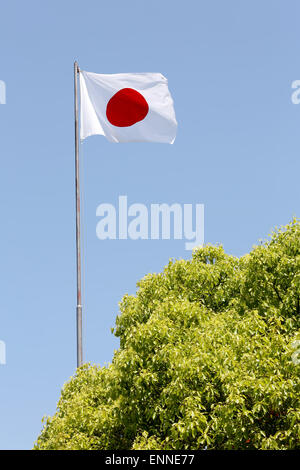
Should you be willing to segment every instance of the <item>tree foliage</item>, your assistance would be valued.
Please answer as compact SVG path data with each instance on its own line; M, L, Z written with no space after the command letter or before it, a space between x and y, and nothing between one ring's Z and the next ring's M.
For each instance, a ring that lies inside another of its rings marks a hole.
M126 295L120 304L120 314L117 318L114 333L120 340L120 349L115 353L111 364L106 367L85 364L63 388L55 415L46 419L43 429L35 445L35 449L204 449L300 449L300 363L298 359L300 315L299 305L300 289L300 226L296 219L287 226L276 230L268 240L253 248L250 253L240 258L228 256L220 246L206 246L195 251L191 260L170 261L162 273L148 275L139 282L136 296Z

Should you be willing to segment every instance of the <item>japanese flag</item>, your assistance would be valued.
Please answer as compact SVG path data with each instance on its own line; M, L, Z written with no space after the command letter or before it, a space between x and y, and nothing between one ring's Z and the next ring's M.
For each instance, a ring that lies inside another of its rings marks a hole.
M176 136L177 125L172 98L168 89L167 79L161 73L131 73L109 74L98 74L84 71L80 71L80 90L81 102L80 125L80 136L82 140L91 135L99 134L105 136L110 142L152 142L173 143Z

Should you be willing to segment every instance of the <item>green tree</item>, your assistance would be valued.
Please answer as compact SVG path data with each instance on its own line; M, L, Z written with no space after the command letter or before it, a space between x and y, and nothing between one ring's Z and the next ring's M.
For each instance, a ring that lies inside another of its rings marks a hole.
M291 224L275 231L270 238L239 259L225 254L222 247L206 246L195 251L191 260L170 261L162 273L148 275L139 282L136 296L125 296L120 304L120 314L117 318L114 333L120 340L120 347L107 367L84 365L63 388L55 415L46 419L43 429L35 445L35 449L203 449L300 449L300 362L296 348L300 341L299 329L300 323L299 301L300 293L300 228L299 221L295 219Z

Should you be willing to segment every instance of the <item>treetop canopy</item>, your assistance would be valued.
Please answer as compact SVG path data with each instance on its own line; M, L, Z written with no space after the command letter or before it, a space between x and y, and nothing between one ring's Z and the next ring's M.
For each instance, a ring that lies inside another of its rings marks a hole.
M170 261L162 273L148 275L138 283L138 290L135 296L125 295L120 304L120 310L113 333L120 338L120 349L115 352L112 363L105 367L87 364L77 370L76 374L63 388L55 415L46 419L34 449L191 449L300 449L300 305L300 223L295 218L290 224L275 231L269 240L254 247L250 253L240 258L227 255L221 246L207 246L195 250L191 260Z

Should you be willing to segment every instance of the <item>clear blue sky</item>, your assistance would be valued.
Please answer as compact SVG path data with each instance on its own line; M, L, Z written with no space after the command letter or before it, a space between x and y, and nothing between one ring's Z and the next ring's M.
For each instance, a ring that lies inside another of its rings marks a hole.
M239 256L247 252L275 226L288 223L299 211L300 106L291 103L291 82L300 78L300 4L296 1L257 0L233 1L189 0L185 2L171 0L85 1L11 1L1 4L0 47L1 51L0 78L7 84L7 105L0 105L1 283L0 340L5 341L7 349L7 364L0 366L0 449L31 448L41 428L41 416L53 413L63 384L75 371L75 272L73 62L77 58L81 69L102 73L159 71L168 77L179 125L178 135L174 145L154 144L111 144L99 136L89 138L82 146L84 269L84 325L85 359L103 365L110 361L118 343L110 331L118 311L118 303L125 293L134 293L137 281L149 272L159 272L170 258L189 258L181 240L135 241L99 241L96 237L96 207L103 202L116 203L119 195L127 194L129 203L205 203L205 241L223 244L226 252Z

